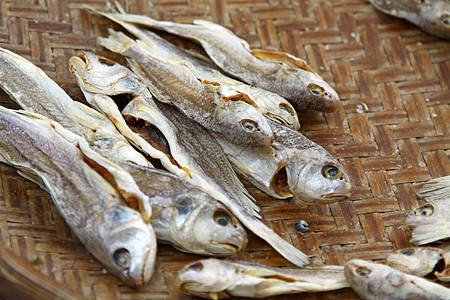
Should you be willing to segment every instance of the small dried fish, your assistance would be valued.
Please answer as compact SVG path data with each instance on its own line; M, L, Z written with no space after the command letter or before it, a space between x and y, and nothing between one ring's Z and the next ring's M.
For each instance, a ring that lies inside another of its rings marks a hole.
M199 71L198 77L202 80L215 85L225 85L238 94L240 93L244 95L243 99L248 103L254 106L259 110L267 117L282 124L289 127L294 130L298 130L300 126L297 114L292 106L288 101L277 94L271 92L263 89L248 85L224 75L217 69L213 62L204 57L199 54L194 54L178 47L162 38L150 31L127 22L123 22L114 18L109 13L104 15L125 28L137 38L143 41L161 56L171 57L188 61Z
M235 168L236 171L261 190L276 198L283 199L293 196L300 201L308 203L314 202L321 203L329 203L348 199L353 189L350 178L343 166L327 151L301 134L275 122L269 121L274 135L273 146L259 149L247 149L234 145L216 137Z
M101 79L97 86L98 79L94 77L109 72L101 73L101 63L97 62L95 57L91 55L86 55L80 60L76 59L72 60L74 73L80 72L76 77L80 86L88 99L92 99L94 91L103 90L103 96L110 94L130 93L132 99L122 111L122 113L143 120L143 124L131 124L130 120L126 125L131 126L132 130L138 133L148 141L147 147L160 156L156 156L150 151L146 153L160 160L168 170L180 177L185 179L209 194L222 203L250 230L273 246L279 253L294 264L301 266L308 262L308 257L279 236L258 219L258 207L252 202L252 198L237 177L218 143L198 124L188 118L171 105L153 101L151 96L141 82L130 70L126 80L119 80L103 89ZM90 75L82 75L89 69L99 67L98 72L91 72L90 83L85 85L82 80ZM112 74L120 66L109 61L105 66L110 66ZM87 68L83 67L82 62L90 60ZM111 101L104 97L99 97L100 101ZM122 65L121 70L127 70ZM89 89L95 84L95 89ZM97 108L105 105L98 104ZM75 67L76 62L81 65ZM149 125L145 127L145 121Z
M389 15L404 19L416 25L424 31L436 36L447 39L450 39L450 2L447 0L420 0L422 1L414 0L370 0L370 3L378 10Z
M237 297L242 297L261 298L284 294L307 292L318 292L335 290L347 287L349 286L344 276L343 267L335 266L316 267L291 269L281 268L274 268L258 264L254 264L245 262L235 262L212 259L207 259L190 263L181 270L178 276L177 283L178 287L185 293L211 299L217 299Z
M119 277L130 286L141 286L148 282L153 272L156 250L156 239L151 225L145 223L141 215L134 209L127 206L124 199L142 197L136 202L148 202L148 198L142 194L130 194L130 188L137 185L127 173L89 148L87 142L82 138L63 128L60 124L35 114L23 112L19 113L0 106L0 161L11 165L19 169L21 174L34 174L30 178L40 178L35 181L48 191L56 207L72 230L91 253L113 274ZM118 171L123 176L120 184L114 180Z
M357 259L348 262L345 267L345 275L349 284L356 293L363 299L372 300L385 299L408 300L412 299L435 300L446 300L450 299L450 289L417 276L409 275L388 266Z
M432 273L441 281L450 281L450 252L447 252L439 248L431 247L412 247L414 248L409 248L398 250L388 255L386 259L388 265L393 268L412 275L421 276L425 276Z
M153 95L157 100L174 105L189 117L208 129L220 134L226 139L232 142L244 144L250 147L258 147L269 145L273 139L273 135L266 120L259 110L244 101L244 95L223 86L217 86L198 79L196 73L191 70L196 68L187 61L159 56L141 41L134 41L122 33L109 30L110 34L109 38L99 38L98 42L111 51L119 53L125 56L131 68L148 86Z
M121 13L105 14L117 20L142 25L194 40L201 44L211 59L225 72L247 83L276 93L289 100L296 110L316 110L328 112L335 111L339 104L339 97L333 88L327 83L303 60L287 53L261 50L250 50L248 43L234 34L229 30L217 24L204 20L195 20L193 24L182 24L165 21L157 21L146 16Z
M436 201L429 202L416 208L410 212L408 214L405 219L405 223L408 225L415 226L429 225L446 222L450 222L450 196L448 198Z

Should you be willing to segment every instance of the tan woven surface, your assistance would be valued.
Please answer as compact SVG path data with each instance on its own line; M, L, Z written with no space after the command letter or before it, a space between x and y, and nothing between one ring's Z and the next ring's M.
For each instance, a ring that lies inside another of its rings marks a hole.
M252 48L278 49L306 59L339 93L343 104L335 114L305 113L300 116L303 133L326 148L342 162L354 180L356 190L351 200L329 205L302 205L274 199L247 185L258 200L268 225L307 254L314 255L313 263L342 265L351 258L382 259L392 251L409 245L410 234L403 221L404 214L419 204L416 193L425 180L450 174L449 156L450 152L449 114L450 92L450 43L428 35L408 23L376 12L367 1L220 0L206 1L194 0L122 1L125 11L180 22L190 22L195 18L205 18L227 26L250 43ZM158 265L150 285L138 290L128 288L106 272L78 241L56 210L48 196L38 186L19 176L13 168L0 163L0 241L20 257L34 264L37 269L89 299L186 299L175 287L176 272L186 263L201 257L182 253L168 246L159 246ZM0 46L12 50L30 60L40 67L76 100L83 100L83 96L68 70L68 58L83 50L106 52L95 44L95 36L104 35L112 23L106 19L90 15L82 8L85 3L103 10L107 4L105 0L0 0ZM275 266L291 265L260 239L251 234L247 250L232 258ZM320 294L304 294L274 297L278 299L358 299L349 288L339 291ZM307 220L312 230L300 235L293 225L301 219ZM15 107L5 93L0 93L0 105Z

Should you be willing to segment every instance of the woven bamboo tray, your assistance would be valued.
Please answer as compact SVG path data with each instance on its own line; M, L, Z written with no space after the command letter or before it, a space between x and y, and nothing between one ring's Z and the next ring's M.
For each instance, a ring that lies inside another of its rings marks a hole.
M409 23L379 13L365 0L319 1L269 0L133 0L121 2L127 12L180 22L190 22L196 18L208 19L226 26L248 41L253 48L282 50L307 60L339 93L343 105L334 113L304 113L300 115L302 133L328 149L346 167L357 188L350 200L328 205L304 205L273 199L247 184L250 191L259 202L266 222L271 228L308 255L314 255L312 263L340 265L353 258L381 260L391 251L409 246L410 234L403 221L404 215L420 203L416 193L426 180L450 174L449 92L450 80L450 43L425 34ZM54 288L88 299L194 299L179 292L175 285L176 274L185 264L202 257L182 253L168 246L159 245L157 269L149 285L137 290L128 287L106 272L75 237L56 210L47 194L33 183L19 176L13 168L0 163L0 229L1 253L0 299L24 299L28 286L39 299L38 285L60 283ZM85 101L68 69L68 59L81 51L93 51L112 56L95 44L95 36L107 36L107 28L114 25L104 18L93 16L83 9L84 3L102 10L106 7L106 0L0 0L0 46L20 54L40 67L76 100ZM275 266L291 265L261 239L249 233L249 244L245 251L232 258ZM349 288L334 292L279 296L272 299L359 299ZM43 276L36 287L26 281L11 283L4 261L25 265L25 274ZM303 234L296 232L294 224L302 218L310 224L311 231ZM5 93L0 93L0 105L16 107Z

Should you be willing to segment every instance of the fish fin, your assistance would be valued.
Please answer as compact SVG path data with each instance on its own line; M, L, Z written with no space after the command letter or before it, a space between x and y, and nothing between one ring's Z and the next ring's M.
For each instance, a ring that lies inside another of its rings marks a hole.
M419 226L414 229L412 233L412 238L409 242L420 245L427 244L435 241L444 239L450 237L450 222L439 222L441 223L430 224Z
M264 50L251 50L251 54L257 58L263 61L267 61L283 63L287 65L292 68L298 68L312 73L318 75L305 61L301 59L287 53Z
M418 196L428 201L432 201L441 199L446 198L450 195L450 175L430 180L422 187L418 193Z
M135 43L135 41L127 36L123 33L122 32L118 32L110 28L108 31L110 33L109 37L105 38L101 37L97 39L97 42L102 46L113 52L119 53L120 54L127 49L130 45Z

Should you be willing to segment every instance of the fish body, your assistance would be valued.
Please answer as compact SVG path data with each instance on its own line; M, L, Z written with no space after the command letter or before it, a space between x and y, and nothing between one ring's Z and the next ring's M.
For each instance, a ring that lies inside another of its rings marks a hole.
M343 166L329 153L321 146L313 142L298 132L272 121L270 125L274 134L274 141L271 147L252 150L237 146L217 138L222 147L229 157L236 171L261 190L276 198L283 199L293 196L300 201L307 203L329 203L348 199L353 189L350 178Z
M11 165L28 174L32 173L49 193L56 207L72 230L89 251L113 274L119 277L130 286L141 286L148 282L152 274L156 253L156 240L152 227L144 221L141 214L128 206L124 198L131 197L114 182L112 173L117 167L89 148L85 140L62 127L57 123L35 114L20 113L0 107L0 161ZM130 181L130 185L136 184Z
M303 60L287 53L258 50L250 50L248 43L223 26L204 20L195 20L193 24L183 24L166 21L158 21L145 16L120 13L121 14L109 14L112 18L131 23L142 25L194 40L201 44L211 59L225 72L247 83L276 93L289 100L296 110L317 110L327 112L335 111L339 103L339 97L332 87L327 83Z
M194 67L186 61L159 56L152 51L141 41L134 41L123 34L110 30L110 36L106 38L98 38L99 43L113 52L117 52L125 56L132 70L141 77L157 100L174 105L189 117L205 127L222 135L227 139L235 143L243 143L250 147L260 147L270 144L274 138L266 120L259 110L242 100L242 95L224 86L218 86L198 79L193 71Z
M263 114L267 117L271 119L287 126L294 130L298 130L300 126L297 114L292 106L288 101L277 94L257 87L245 84L242 82L229 77L221 73L217 68L212 61L205 57L194 54L178 47L150 31L131 23L123 22L114 18L109 14L103 14L107 17L121 25L136 37L144 42L161 56L175 58L185 60L192 64L199 73L197 76L208 83L218 85L226 85L237 94L242 94L241 99L254 106Z
M450 39L450 2L446 0L426 0L422 1L414 0L370 0L370 3L378 10L389 15L404 19L416 25L424 31L436 36L446 39Z
M235 262L213 259L207 259L194 262L189 264L182 269L178 275L177 284L183 292L205 298L214 299L218 299L236 297L242 297L261 298L284 294L307 292L316 292L329 291L348 287L343 271L343 267L334 266L302 268L295 269L273 268L258 264L254 264L243 262Z
M409 275L385 265L379 264L357 259L347 262L345 269L345 275L349 284L356 293L363 299L371 300L380 299L386 299L407 300L412 299L435 300L446 300L450 299L450 289L417 276Z
M308 257L279 236L259 220L258 208L253 202L251 197L237 177L218 143L208 133L205 129L170 105L153 101L151 97L131 93L133 98L121 112L127 118L142 120L141 125L137 126L127 120L127 124L136 132L147 141L148 147L159 153L157 157L169 171L190 182L202 190L207 192L223 204L245 226L254 233L265 240L287 259L297 265L302 266L308 262ZM114 91L103 90L103 94L115 93L117 95L129 89L121 86L121 81L113 85ZM128 79L135 78L133 86L144 84L130 71ZM90 93L82 81L78 82L84 93ZM71 70L82 72L82 68L75 68ZM140 89L144 94L147 89ZM84 76L76 76L77 80ZM151 156L151 152L146 152Z

